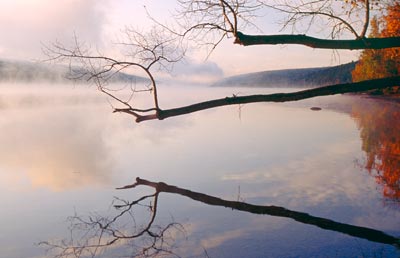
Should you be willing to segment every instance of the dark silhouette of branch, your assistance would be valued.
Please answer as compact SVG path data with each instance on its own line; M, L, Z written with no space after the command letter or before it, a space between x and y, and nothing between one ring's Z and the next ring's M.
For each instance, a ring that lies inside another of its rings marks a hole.
M210 100L185 106L168 109L162 109L159 105L156 81L150 69L155 65L163 61L169 63L173 63L179 60L163 56L165 50L163 44L167 44L169 40L147 41L143 39L144 35L133 33L139 42L134 43L134 48L137 59L130 61L120 61L116 59L100 55L93 55L83 49L77 41L74 49L69 49L61 45L56 44L48 50L53 59L57 60L62 59L77 60L81 62L85 68L84 72L89 75L89 79L95 82L99 91L106 95L116 102L120 104L119 107L113 107L114 112L125 113L134 116L137 122L152 120L162 120L168 118L187 114L207 109L230 105L243 104L261 102L282 102L295 101L320 96L348 93L356 93L387 88L388 87L400 85L400 76L387 78L368 80L359 82L333 85L295 92L289 93L262 94L245 96L236 96ZM130 88L130 95L119 94L119 90L113 90L107 87L107 78L103 77L110 72L118 72L129 67L136 67L143 71L146 75L151 84L143 89ZM152 93L153 99L153 106L147 107L138 107L133 102L132 98L134 93L138 93L148 91Z
M98 52L93 54L91 49L79 42L77 36L74 36L74 45L71 47L67 47L60 43L56 42L49 46L44 46L44 53L49 57L47 61L69 61L70 71L76 79L84 79L94 83L99 91L106 95L120 107L122 106L129 110L128 114L138 117L143 113L160 110L159 106L157 86L152 70L166 69L169 70L167 66L177 62L183 58L185 50L181 48L176 37L160 33L156 27L147 34L143 34L131 29L126 29L125 33L128 41L117 43L130 53L122 60L116 58L106 56ZM115 89L107 86L109 81L112 77L120 72L129 68L135 69L143 74L147 80L147 85L141 85L139 89L131 86L127 90ZM153 106L142 108L133 104L133 95L141 92L150 92L152 97ZM75 70L73 64L78 64L81 68Z
M237 31L236 37L234 43L239 44L244 46L259 45L293 44L307 46L312 48L329 49L348 49L352 50L359 49L383 49L387 48L400 47L400 37L374 38L362 38L350 40L345 40L323 39L313 37L305 35L296 35L292 34L288 35L247 35Z
M364 38L365 37L369 26L370 14L370 1L368 0L364 0L365 6L365 20L364 24L363 29L360 35L360 38Z
M148 34L143 34L131 29L126 29L127 41L118 44L123 47L129 49L128 60L120 60L99 54L93 54L75 39L75 47L70 49L56 43L46 50L52 60L75 60L81 63L84 68L84 74L97 85L98 90L109 97L117 106L113 108L113 112L125 113L134 116L137 122L152 120L162 120L167 118L191 113L207 109L230 105L243 104L259 102L283 102L300 100L320 96L348 93L357 93L372 90L377 90L400 85L400 76L350 83L333 85L290 93L280 93L264 95L235 96L211 100L190 105L168 109L160 108L156 80L153 73L154 67L163 67L178 62L185 55L185 50L181 49L183 38L188 37L192 40L209 34L215 41L211 45L213 50L224 37L235 37L235 43L246 46L264 44L300 44L315 48L346 49L380 49L400 46L400 37L384 38L365 38L363 35L368 28L370 0L355 3L356 12L365 11L365 19L362 23L363 27L362 33L357 33L352 22L344 19L353 17L353 9L346 11L351 13L345 17L343 13L335 14L335 8L329 5L330 0L321 0L304 3L298 6L290 6L285 0L283 5L269 6L258 1L248 0L178 0L182 7L179 17L183 18L186 30L182 33L177 33L173 28L169 29L167 25L156 23L159 27L154 29ZM322 39L301 35L246 35L238 30L252 24L251 20L259 9L266 6L287 13L291 15L286 24L299 22L304 16L317 17L327 17L334 27L339 26L337 30L341 31L345 27L357 37L352 40ZM106 87L108 78L119 72L129 68L138 68L147 78L150 84L141 89L131 88L127 95ZM133 94L147 91L152 94L152 105L145 107L139 107L133 100Z
M267 206L256 205L238 201L225 200L217 197L167 184L163 182L153 182L138 177L133 184L124 186L116 189L131 189L140 186L147 186L155 189L153 194L145 195L133 201L124 200L115 197L114 209L118 212L111 217L107 217L99 215L92 215L87 219L77 215L70 217L70 238L59 241L45 241L38 244L46 247L50 255L56 258L83 257L92 257L110 255L119 248L126 253L130 252L129 257L159 257L165 255L169 257L180 257L174 250L177 239L177 232L184 233L184 228L180 223L172 222L164 226L154 225L158 209L158 198L161 193L168 193L180 195L209 205L223 207L254 214L289 218L301 223L363 239L373 242L391 245L399 249L400 239L378 230L339 222L325 218L315 216L302 212L287 209L283 207L271 205ZM147 209L149 213L146 224L138 225L135 216L134 209L141 207ZM149 199L153 199L149 204L143 203Z
M52 256L58 258L81 257L96 257L97 255L112 254L115 249L122 248L126 254L132 248L130 257L158 257L164 255L171 257L180 257L173 250L178 237L177 232L184 233L184 228L180 223L172 222L164 226L155 225L155 219L158 211L159 197L160 193L168 193L180 195L209 205L223 207L255 214L289 218L301 223L315 226L322 229L333 231L373 242L391 245L399 249L400 239L378 230L339 222L325 218L314 216L303 212L291 210L278 206L271 205L267 206L256 205L238 201L225 200L217 197L167 184L163 182L154 182L137 177L134 183L118 188L119 190L135 188L139 186L147 186L154 189L154 194L144 195L132 202L115 197L114 207L118 213L110 217L98 215L91 215L87 220L81 216L75 215L69 218L71 225L70 239L58 241L44 241L38 244L46 247ZM138 225L135 216L134 209L141 207L150 212L146 223ZM150 203L143 203L151 199Z
M178 12L178 18L184 18L185 23L181 25L183 32L174 32L184 37L194 34L196 39L203 41L209 37L210 45L216 45L215 38L220 38L214 35L220 33L224 37L234 37L234 44L239 44L244 46L259 45L294 44L307 46L312 48L331 49L376 49L400 47L400 37L376 38L367 38L366 34L369 26L371 5L369 0L361 1L351 1L351 3L338 3L338 1L324 0L306 2L300 1L298 3L294 2L274 0L270 1L258 1L246 0L240 1L180 0L182 8ZM295 28L297 23L306 22L305 33L317 24L322 24L324 31L330 31L330 39L317 38L304 34L274 34L248 35L242 30L249 26L258 27L251 22L256 16L257 11L262 9L263 7L280 12L287 16L283 23L283 28L291 26ZM337 39L347 30L356 38L343 40ZM377 4L384 6L384 4L375 2ZM360 26L360 32L356 31Z
M392 245L398 248L400 244L400 239L389 235L381 231L369 228L342 223L334 221L329 219L313 216L306 213L290 210L283 207L275 206L263 206L250 204L243 202L226 200L216 197L167 184L163 182L152 182L138 177L134 184L125 186L117 189L130 189L142 185L151 187L155 189L156 193L167 193L178 194L209 205L224 207L255 214L269 215L273 216L290 218L296 221L306 224L316 226L323 229L338 232L359 238L368 240L374 242Z
M239 96L233 95L235 96L211 100L186 106L163 110L159 109L155 113L146 115L134 114L136 118L136 122L140 122L144 121L157 119L162 120L171 117L183 115L208 109L231 105L244 104L262 102L283 102L296 101L315 97L347 93L357 93L377 89L382 89L393 86L400 85L400 76L370 80L359 82L334 85L288 93L262 94L257 95ZM128 108L124 108L122 109L115 109L114 112L121 112L131 114L132 110Z

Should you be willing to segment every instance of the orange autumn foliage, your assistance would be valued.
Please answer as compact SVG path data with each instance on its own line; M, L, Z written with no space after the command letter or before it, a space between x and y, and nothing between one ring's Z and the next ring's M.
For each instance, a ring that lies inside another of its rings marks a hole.
M385 66L384 51L386 50L378 49L367 49L362 52L359 61L356 65L352 73L352 78L354 82L372 79L388 77L390 76ZM375 17L371 22L371 30L370 37L379 37L380 33L379 28L379 23Z
M397 2L395 5L388 7L388 14L383 17L383 21L384 27L381 33L382 36L385 37L400 36L400 2ZM400 48L389 48L383 52L385 60L389 60L394 63L389 66L394 70L389 72L396 75L400 74Z
M396 76L400 75L400 48L391 48L387 49L369 49L365 50L361 53L359 61L352 73L352 78L354 82L372 79ZM371 27L370 37L387 37L400 36L400 3L397 2L387 8L386 14L382 16L379 21L376 17L371 20L370 28ZM399 88L398 87L393 90L399 92Z

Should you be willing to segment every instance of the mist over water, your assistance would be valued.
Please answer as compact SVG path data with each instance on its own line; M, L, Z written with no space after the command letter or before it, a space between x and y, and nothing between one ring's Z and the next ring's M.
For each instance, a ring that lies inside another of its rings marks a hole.
M3 229L0 257L42 257L44 250L33 245L42 240L69 237L65 218L75 213L86 214L93 212L107 215L113 196L136 197L147 190L119 191L113 189L132 182L137 176L154 181L161 181L232 200L240 199L258 205L277 205L346 223L373 228L395 236L400 236L400 209L385 204L381 187L365 168L363 162L366 157L359 131L360 126L350 114L354 102L372 100L349 96L341 96L313 99L292 104L275 104L263 103L214 109L159 121L152 121L136 124L133 117L122 114L112 114L112 108L106 98L88 86L54 85L50 86L2 84L0 98L0 201L7 209L0 215ZM186 240L179 240L179 250L184 258L190 255L202 256L205 248L211 257L258 257L268 255L272 257L291 257L356 256L362 254L369 258L381 252L387 257L396 257L398 253L394 247L359 239L281 218L242 213L228 209L211 207L177 196L163 194L159 214L159 222L168 221L172 218L185 226ZM160 104L163 109L213 98L253 93L254 89L239 89L165 86L160 88ZM135 103L145 106L149 103L147 94L135 96ZM311 106L322 107L321 111L310 111ZM277 89L264 89L268 93Z

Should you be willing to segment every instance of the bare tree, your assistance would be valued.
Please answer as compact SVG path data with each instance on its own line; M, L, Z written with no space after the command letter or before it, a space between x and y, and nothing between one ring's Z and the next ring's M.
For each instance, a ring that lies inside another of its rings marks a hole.
M154 182L136 177L135 183L116 189L131 189L140 186L146 186L154 189L154 194L145 195L133 201L128 201L116 199L119 203L113 206L119 212L111 218L107 218L99 216L92 216L85 220L76 215L71 218L73 231L81 231L84 237L77 241L73 239L59 243L49 242L40 243L56 253L56 257L82 257L89 254L94 257L103 253L105 248L111 248L115 245L132 246L136 242L132 257L161 257L165 254L179 256L173 251L175 239L169 233L177 230L184 231L184 226L174 221L163 227L154 225L159 203L158 198L161 193L168 193L186 197L204 204L261 215L267 215L292 219L300 223L315 226L324 230L333 231L373 242L400 247L400 239L377 230L369 228L342 223L329 219L315 216L302 212L296 211L273 205L267 206L255 205L239 201L229 201L213 196L160 182ZM146 206L150 212L148 222L139 227L133 217L133 209L139 207L141 203L150 198L154 200ZM134 226L126 222L122 223L123 217L127 215L131 217L131 221ZM131 228L135 229L135 233L128 233Z
M185 21L180 23L182 30L181 35L201 35L201 39L206 35L209 41L215 45L219 43L222 37L234 37L234 43L246 46L253 45L298 44L314 48L341 49L376 49L396 47L400 47L400 37L376 38L367 38L366 35L370 21L370 10L383 10L387 1L361 0L342 1L330 0L319 0L313 1L291 0L180 0L181 8L177 17ZM258 11L264 8L283 13L282 28L292 27L292 34L247 35L242 30L250 25L257 26L251 22ZM321 25L324 31L328 32L330 39L318 38L306 35L311 29L318 29L316 24ZM349 31L354 39L337 39L345 34ZM300 28L305 34L293 34ZM221 38L215 41L215 36L219 34Z
M118 43L125 52L125 57L121 59L105 56L97 50L94 54L91 48L80 42L75 35L73 47L68 47L58 41L49 46L45 46L44 50L45 54L50 58L46 61L69 62L71 74L73 79L85 79L92 82L97 86L98 90L108 96L113 101L109 103L114 107L115 103L119 106L114 108L114 112L122 112L127 113L136 117L138 122L143 120L156 119L160 108L158 99L157 84L153 74L153 70L171 69L171 65L183 58L185 50L179 42L179 39L173 35L167 35L160 29L154 28L147 34L139 32L131 28L125 28L125 41ZM116 74L133 68L142 73L148 79L148 83L144 85L128 85L122 88L114 88L108 82ZM152 97L152 103L150 107L141 108L136 105L134 99L136 93L150 92ZM81 69L73 69L75 64L81 67Z
M135 117L137 122L157 119L162 120L168 118L187 114L207 109L230 105L244 104L260 102L283 102L294 101L321 96L333 95L338 94L363 92L371 90L382 89L400 84L400 76L343 84L334 85L290 93L262 94L243 96L233 96L201 102L185 106L169 109L162 109L158 102L157 83L151 71L153 66L157 65L166 66L161 62L173 63L178 61L183 56L181 55L174 59L163 56L167 53L163 44L170 43L169 41L155 41L158 43L151 46L143 45L143 43L131 43L127 44L135 49L134 58L139 53L139 61L121 61L108 57L100 55L92 55L83 50L81 46L77 44L75 49L71 50L59 44L54 44L48 51L52 58L57 60L66 58L80 61L86 68L81 76L88 75L89 80L93 80L100 91L121 105L118 107L114 107L114 112L126 113ZM150 85L143 89L130 88L130 93L124 98L116 96L120 90L114 90L107 87L107 79L117 72L133 66L139 68L144 71L150 81ZM153 99L153 103L151 107L139 108L135 106L133 97L135 93L143 92L148 91L152 93ZM142 35L138 34L141 40ZM145 65L140 63L141 60Z
M337 13L332 0L319 0L308 2L287 0L272 4L265 1L247 0L178 0L182 8L176 17L180 31L173 27L157 22L158 27L146 34L132 29L125 29L126 40L118 44L127 53L123 58L109 57L98 51L93 51L75 38L72 49L57 42L45 49L51 60L69 62L71 67L79 63L84 69L75 76L95 82L99 91L110 97L114 112L126 113L135 117L137 122L173 117L222 106L260 102L278 102L295 101L320 96L348 93L354 93L400 85L400 76L352 83L333 85L290 93L263 94L246 96L232 96L164 110L160 105L157 84L154 72L161 69L169 69L186 55L184 39L194 40L203 39L200 43L209 46L213 49L225 38L234 38L234 43L246 46L261 44L299 44L317 48L344 49L374 49L400 47L400 38L366 38L371 8L371 1L351 1L350 9ZM117 243L145 238L144 245L136 246L135 251L139 250L136 254L147 256L154 256L162 253L171 254L170 248L172 244L166 240L167 233L172 229L180 228L179 222L160 227L154 225L157 212L158 198L161 192L178 194L208 204L226 207L252 213L291 218L299 222L308 224L376 242L398 246L399 239L376 230L342 223L275 206L260 206L239 202L233 202L159 182L153 182L137 178L135 183L121 188L125 189L145 185L155 189L155 193L141 197L133 202L118 199L119 203L113 206L120 212L111 217L92 216L85 220L78 216L71 217L72 229L83 229L85 233L77 243L74 238L60 243L42 243L54 250L59 251L57 257L79 257L87 255L95 256ZM286 14L284 27L293 26L305 20L309 30L316 19L325 19L331 30L329 39L321 39L301 34L277 35L248 35L242 32L249 26L256 26L252 20L262 8L271 8ZM123 91L108 84L109 79L118 73L132 68L140 70L148 79L148 83L144 85L130 85ZM143 226L137 226L131 209L152 198L153 201L145 206L150 212L149 221ZM135 100L135 94L149 92L152 100L149 106L139 107ZM126 216L130 217L134 225L129 232L120 228L119 222ZM344 35L346 31L351 33L355 39L336 39ZM363 19L356 15L363 12Z
M316 48L348 49L383 48L396 47L400 46L400 38L396 37L388 38L366 38L366 34L373 1L350 1L350 7L341 2L338 7L336 1L330 0L304 1L274 0L272 4L266 1L249 0L179 0L180 8L175 18L179 27L156 22L156 27L146 34L133 29L125 29L125 40L117 44L124 50L126 55L122 58L108 57L97 51L93 53L90 49L75 38L73 47L69 48L57 42L45 49L51 60L63 61L67 60L72 64L79 64L84 67L84 72L78 75L93 81L101 92L107 95L111 100L114 112L124 113L134 116L137 122L157 119L162 120L167 118L191 113L206 109L229 105L242 104L258 102L280 102L293 101L320 96L348 93L354 93L377 89L382 89L400 84L400 76L343 84L334 85L291 93L284 93L265 95L233 96L196 103L186 106L167 109L160 107L158 99L157 82L153 72L163 69L171 69L173 64L184 58L187 40L211 46L211 51L225 38L233 37L235 43L244 45L263 44L301 44ZM282 12L287 15L284 26L294 26L305 19L309 27L314 24L316 19L323 19L331 30L330 34L332 39L319 39L304 35L246 35L240 31L249 26L257 26L251 22L261 8L271 8ZM147 78L149 83L143 87L129 85L123 90L110 87L107 82L114 74L134 68L141 71ZM135 102L134 95L143 92L150 92L152 97L152 103L142 107ZM348 40L338 39L345 31L349 31L356 38ZM340 5L345 7L343 11L337 11ZM365 12L365 16L360 16L360 12Z

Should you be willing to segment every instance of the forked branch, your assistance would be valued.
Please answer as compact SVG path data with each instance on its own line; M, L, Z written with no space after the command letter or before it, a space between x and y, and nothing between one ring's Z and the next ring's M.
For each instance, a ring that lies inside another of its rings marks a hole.
M400 47L400 37L380 38L367 38L363 36L368 26L369 11L367 11L362 33L358 34L351 23L346 21L342 16L335 16L332 8L328 6L329 0L320 0L309 2L304 2L301 6L287 7L287 12L292 15L293 22L297 21L297 15L323 16L334 20L334 26L343 26L352 31L358 37L352 40L320 39L304 35L247 35L239 31L247 25L251 24L251 20L262 6L266 6L255 0L180 0L182 9L180 15L189 27L182 33L173 33L175 30L165 30L166 26L153 30L148 34L143 34L131 29L126 29L127 41L119 44L126 50L126 59L120 60L99 54L93 54L75 39L75 48L69 49L59 44L55 44L47 50L52 60L63 60L76 61L83 65L86 78L95 82L100 91L120 105L113 107L113 112L124 113L134 116L137 122L152 120L162 120L167 118L191 113L207 109L230 105L260 102L283 102L300 100L320 96L348 93L357 93L400 85L399 76L388 78L370 80L353 83L340 84L290 93L280 93L263 95L237 96L216 99L185 106L168 109L164 109L159 105L156 81L153 72L154 67L163 68L180 60L186 53L178 47L182 45L182 37L188 37L197 31L201 31L196 36L212 35L223 32L211 46L215 47L225 36L233 36L236 43L244 46L266 44L298 44L316 48L343 49L378 49L396 47ZM114 90L107 87L107 79L117 73L133 67L139 69L147 77L149 84L143 89L130 88L129 94L122 95L118 90ZM142 107L133 101L133 95L145 91L150 91L153 97L152 104ZM370 2L366 0L365 7L369 10ZM284 1L285 5L291 1ZM314 9L309 12L303 10ZM284 8L279 6L274 8Z
M105 216L97 215L92 215L85 219L81 216L75 215L69 218L71 223L70 230L71 238L60 241L44 241L38 244L48 249L48 254L56 258L85 257L114 257L114 252L121 254L124 253L130 257L158 257L167 255L170 257L180 257L173 252L173 245L176 240L177 232L183 232L183 226L178 223L172 222L164 226L155 225L155 221L157 213L159 191L149 195L145 195L133 201L127 201L116 197L114 206L116 214L109 218ZM137 226L137 219L134 212L141 207L148 210L149 214L146 223ZM149 204L144 203L149 199L152 199Z
M182 7L179 11L179 18L183 17L185 21L181 26L184 32L178 33L183 36L195 35L194 39L203 41L208 39L210 44L215 46L220 39L219 35L235 38L234 43L245 46L258 45L293 44L308 46L312 48L333 49L376 49L400 47L400 37L368 38L366 36L370 21L371 4L369 0L342 2L330 0L304 1L283 1L275 0L271 1L261 0L257 1L247 0L238 1L206 0L180 0ZM244 29L248 26L258 27L252 22L262 8L280 12L287 16L283 23L283 28L290 26L297 28L300 23L304 33L308 32L318 24L324 27L319 30L329 31L330 39L318 38L304 34L261 34L255 35L245 34ZM345 35L346 30L354 36L354 39L337 39Z
M158 197L162 193L168 193L183 196L202 203L218 207L223 207L244 212L260 215L266 215L291 219L304 224L315 226L321 229L333 231L373 242L390 245L399 248L400 239L375 229L348 224L321 217L314 216L304 212L290 210L283 207L271 205L258 205L237 201L231 201L161 182L149 181L138 177L133 184L124 186L116 189L131 189L141 186L145 186L155 189L153 194L145 195L133 201L128 201L117 198L118 203L113 206L118 212L111 219L100 215L92 216L86 220L76 215L71 218L71 239L56 242L52 241L41 242L40 244L48 248L51 255L57 258L82 257L95 257L99 255L103 257L114 257L112 252L127 253L129 257L159 257L165 255L169 257L180 257L172 250L176 247L177 233L184 231L184 227L179 223L173 222L163 227L154 225L159 203ZM137 218L133 210L140 207L148 209L149 213L147 222L143 225L137 225ZM154 200L149 204L143 203L150 198ZM76 231L82 233L77 235Z
M183 58L185 50L181 48L177 42L177 38L169 35L165 35L155 28L147 34L143 34L133 29L125 29L126 41L118 44L126 54L123 58L119 59L113 57L109 57L98 52L94 53L89 47L79 42L76 36L74 38L74 43L72 47L67 47L60 43L56 42L49 46L45 46L44 51L48 57L48 61L69 62L70 73L74 79L86 80L92 82L97 86L98 90L108 96L117 105L116 109L124 107L130 115L139 117L148 112L156 112L160 109L158 98L157 83L154 77L152 70L168 69L170 65L177 62ZM109 81L115 76L121 73L130 70L139 71L145 78L135 77L141 79L138 90L135 82L125 87L116 89L114 85L109 85ZM150 92L152 95L152 100L153 104L149 107L140 107L134 103L134 95L143 92Z

